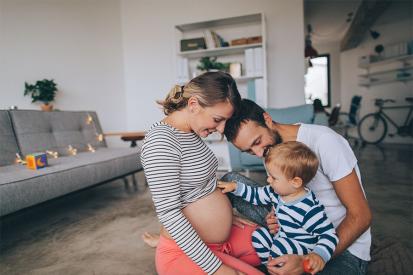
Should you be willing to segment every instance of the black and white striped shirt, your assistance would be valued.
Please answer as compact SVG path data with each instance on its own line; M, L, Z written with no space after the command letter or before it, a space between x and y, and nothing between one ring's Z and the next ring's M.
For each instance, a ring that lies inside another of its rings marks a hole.
M147 133L142 147L141 160L159 220L182 250L189 257L208 274L214 273L221 265L221 261L212 252L200 238L197 233L181 211L185 206L213 192L216 187L216 172L218 165L217 159L213 153L198 135L181 131L163 122L156 122Z

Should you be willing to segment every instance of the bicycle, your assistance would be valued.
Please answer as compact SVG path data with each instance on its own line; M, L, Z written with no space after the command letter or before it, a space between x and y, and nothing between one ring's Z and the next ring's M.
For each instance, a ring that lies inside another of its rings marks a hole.
M391 123L398 131L394 134L388 134L392 137L396 134L402 136L413 136L413 117L411 120L411 116L413 111L413 97L408 97L404 99L411 104L407 105L389 106L384 106L387 102L395 103L395 100L389 99L375 99L375 104L378 108L378 111L365 115L360 121L358 125L358 133L360 138L364 144L377 144L381 142L386 136L388 131L388 125L387 121ZM395 122L386 114L384 110L393 109L407 109L408 107L409 111L403 124L399 125Z

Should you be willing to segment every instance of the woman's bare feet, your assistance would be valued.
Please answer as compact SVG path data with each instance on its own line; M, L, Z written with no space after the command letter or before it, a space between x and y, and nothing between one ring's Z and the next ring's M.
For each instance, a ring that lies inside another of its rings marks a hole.
M145 233L141 235L142 239L147 245L151 247L156 248L159 242L159 234L154 234L147 232L145 232Z

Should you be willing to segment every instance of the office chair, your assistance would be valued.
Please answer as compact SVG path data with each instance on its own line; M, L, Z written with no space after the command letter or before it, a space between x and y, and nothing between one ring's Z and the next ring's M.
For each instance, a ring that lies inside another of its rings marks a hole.
M358 143L359 139L358 137L350 136L349 133L350 129L352 129L357 128L359 120L359 112L361 104L361 101L362 97L357 95L356 95L352 97L350 108L348 113L346 112L339 112L338 119L336 123L333 128L334 129L348 140L354 140L356 146Z

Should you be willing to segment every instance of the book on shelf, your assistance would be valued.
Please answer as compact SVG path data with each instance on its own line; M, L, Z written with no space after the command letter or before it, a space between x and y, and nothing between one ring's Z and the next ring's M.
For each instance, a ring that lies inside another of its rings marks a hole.
M189 79L189 73L188 58L178 58L177 63L177 81L179 84L186 83Z
M268 107L267 106L267 98L264 86L264 80L261 78L254 80L255 84L255 102L260 106L264 108Z
M254 63L254 75L257 76L262 76L263 74L263 49L260 47L253 49Z
M212 31L210 30L205 30L204 32L205 40L207 45L207 49L212 49L216 48L215 42L213 37L212 35Z
M220 47L220 45L219 41L218 36L214 31L210 31L211 33L211 35L213 39L215 48Z
M250 48L245 50L245 75L249 77L252 76L254 76L255 70L254 52L254 49Z
M229 43L224 40L222 36L218 35L215 31L210 31L212 38L212 39L214 42L215 48L224 47L230 46L229 45Z
M259 48L250 48L245 50L245 72L246 76L252 77L256 76L258 77L263 76L263 51L261 47L257 47Z

